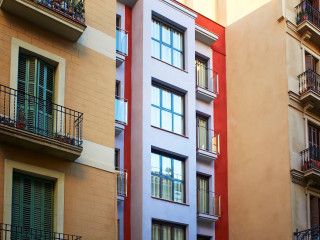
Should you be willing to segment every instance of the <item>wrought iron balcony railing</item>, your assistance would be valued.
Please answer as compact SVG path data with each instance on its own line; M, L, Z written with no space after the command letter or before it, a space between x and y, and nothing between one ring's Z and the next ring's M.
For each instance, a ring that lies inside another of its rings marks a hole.
M221 195L218 194L213 192L201 189L198 189L197 196L197 209L198 213L214 216L219 217L221 216L221 210L220 206L221 202Z
M298 231L298 228L295 233L294 231L295 240L319 240L320 238L320 227L318 226L302 231Z
M314 168L319 169L320 171L320 149L314 146L312 146L300 152L302 164L301 166L301 170L304 171Z
M320 75L314 72L314 71L310 69L306 71L298 76L299 82L299 93L302 94L307 91L311 90L319 94L320 94Z
M65 143L80 147L82 146L82 131L83 113L64 107L42 99L8 87L6 86L0 85L0 124L15 128Z
M218 94L219 92L219 88L218 73L209 68L208 68L203 64L196 63L195 66L196 77L196 81L197 87L199 87L207 90L213 93Z
M51 10L60 14L74 21L76 21L84 25L85 25L85 15L84 17L85 11L84 4L84 0L34 0L35 3L45 6L47 8L51 9Z
M126 125L127 125L127 99L126 99L116 96L115 99L115 121L121 124Z
M128 31L122 29L117 27L116 30L116 51L120 54L126 56L127 56L128 52Z
M316 8L312 6L312 4L305 0L295 7L297 15L296 18L297 24L299 24L304 21L306 20L310 22L315 26L320 29L320 12Z
M117 192L118 196L126 197L127 195L127 179L128 173L127 175L127 170L118 168L116 169L117 177Z
M199 125L197 127L197 148L201 150L202 150L216 154L220 154L220 135L218 132Z
M32 240L80 240L83 238L80 236L72 235L68 234L53 232L28 228L17 226L1 223L0 224L0 240L21 240L23 239Z

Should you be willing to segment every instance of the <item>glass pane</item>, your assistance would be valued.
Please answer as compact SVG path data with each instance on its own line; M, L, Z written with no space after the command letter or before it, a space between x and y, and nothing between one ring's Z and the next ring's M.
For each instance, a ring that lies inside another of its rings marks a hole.
M183 51L183 39L182 34L176 31L173 31L173 47L177 49L178 50Z
M168 200L172 200L172 180L167 179L163 178L162 179L162 196L160 196L164 199Z
M152 86L152 94L151 92L152 103L153 105L160 106L160 89L158 87Z
M207 128L206 128L200 125L202 124L200 122L199 130L199 134L198 138L199 144L199 148L204 150L208 150L208 135Z
M160 197L160 177L152 175L151 178L151 193L153 197L161 198Z
M153 126L160 127L160 109L152 106L151 109L152 107L151 112L151 125Z
M171 92L167 90L163 89L162 90L162 107L167 109L170 110L171 110Z
M184 229L179 228L175 228L173 229L174 233L174 240L182 240L186 239L184 237Z
M154 174L160 174L160 156L157 154L151 153L151 172Z
M178 95L173 94L173 105L174 109L173 109L175 113L182 114L183 114L183 97Z
M174 184L174 201L179 202L184 202L184 184L181 182L179 182L175 181Z
M184 180L184 162L178 160L174 160L174 178L180 180Z
M171 45L171 31L169 27L165 26L162 25L162 42L164 42L170 45Z
M174 115L174 127L173 131L178 134L182 134L180 135L184 134L184 130L183 117L179 116L174 114L173 117Z
M171 240L171 227L167 226L162 226L162 240Z
M156 224L152 224L152 240L160 240L160 225Z
M152 38L154 38L158 40L160 40L160 24L154 20L153 19L152 28Z
M171 158L170 158L163 156L162 157L162 175L168 176L172 176L172 169L171 162Z
M183 54L175 50L173 50L173 63L172 63L174 66L182 69L183 67Z
M152 40L152 56L156 58L160 59L160 43L154 40Z
M209 195L208 195L209 193L205 190L199 189L198 192L199 190L199 195L198 199L199 203L197 204L199 204L198 209L199 207L199 212L204 213L209 213Z
M161 45L161 60L162 60L167 63L171 64L171 48L168 47L162 44Z
M172 113L168 112L164 110L161 111L162 117L161 125L163 129L170 131L172 131Z

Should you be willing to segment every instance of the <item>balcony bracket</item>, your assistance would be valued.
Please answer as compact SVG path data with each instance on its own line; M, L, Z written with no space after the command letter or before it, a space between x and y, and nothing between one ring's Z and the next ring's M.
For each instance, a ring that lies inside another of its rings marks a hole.
M307 112L305 111L310 110L314 108L314 103L310 101L306 103L305 102L304 108L304 112Z
M306 31L302 36L302 40L305 41L307 41L311 39L312 35L312 33L308 31Z

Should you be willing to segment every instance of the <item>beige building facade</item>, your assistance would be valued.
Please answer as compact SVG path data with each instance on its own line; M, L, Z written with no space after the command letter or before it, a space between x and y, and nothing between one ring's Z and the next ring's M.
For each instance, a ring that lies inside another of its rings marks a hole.
M57 1L1 0L0 5L0 172L0 209L1 235L18 239L24 234L30 239L53 236L57 239L117 239L117 184L114 162L114 120L115 59L116 31L115 27L116 1Z

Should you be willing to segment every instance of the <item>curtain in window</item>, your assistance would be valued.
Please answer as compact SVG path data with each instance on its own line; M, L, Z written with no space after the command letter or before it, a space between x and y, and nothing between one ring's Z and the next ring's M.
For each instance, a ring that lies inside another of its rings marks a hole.
M167 179L163 178L162 179L162 198L168 200L172 200L172 180Z
M156 224L152 224L152 240L160 240L160 225Z
M179 228L175 228L173 229L174 233L174 240L184 240L184 229Z
M198 60L196 60L196 67L197 81L198 86L207 89L208 87L208 81L206 65L202 62Z
M198 182L199 196L199 200L198 198L199 204L199 212L204 213L209 213L208 204L208 198L209 200L208 191L208 180L203 178L199 178Z
M172 113L165 110L161 110L162 119L161 120L161 125L163 129L170 131L172 131L173 127L172 129Z
M171 240L171 227L169 226L162 226L162 240Z
M198 134L199 134L198 138L199 144L199 148L205 150L209 150L208 147L208 134L207 125L207 121L203 119L199 119L199 130Z

